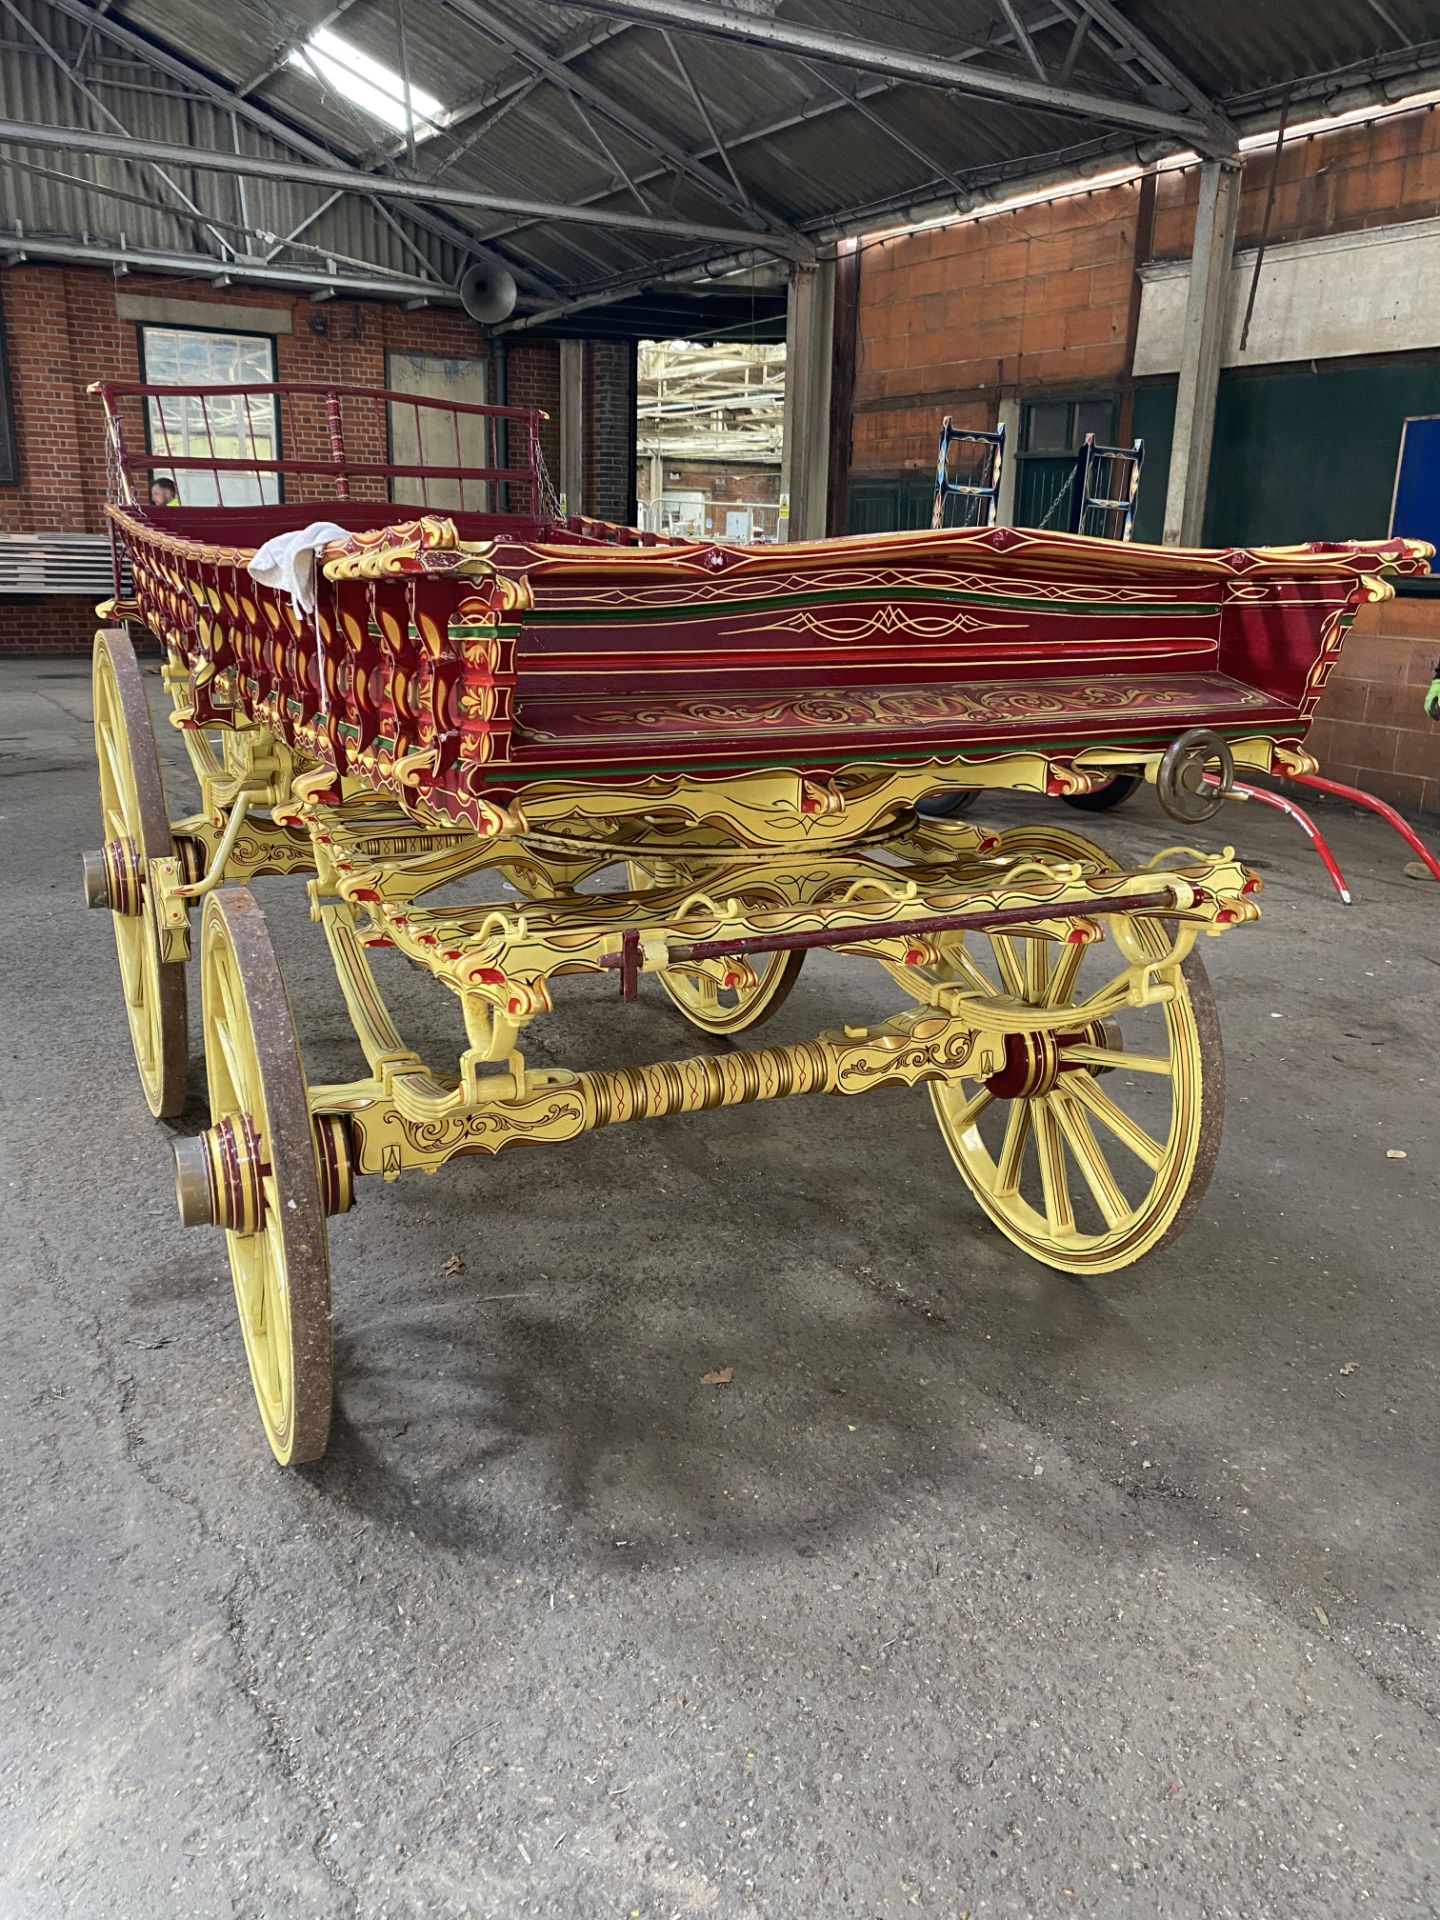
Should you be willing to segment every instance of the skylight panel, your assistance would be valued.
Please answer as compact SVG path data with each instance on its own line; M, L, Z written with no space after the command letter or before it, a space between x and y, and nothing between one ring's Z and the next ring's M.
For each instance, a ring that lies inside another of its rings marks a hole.
M445 109L439 99L412 83L409 90L409 117L407 121L406 87L402 75L326 27L319 27L307 39L303 47L291 51L287 63L323 79L354 106L399 134L412 131L417 142L434 134L444 125Z

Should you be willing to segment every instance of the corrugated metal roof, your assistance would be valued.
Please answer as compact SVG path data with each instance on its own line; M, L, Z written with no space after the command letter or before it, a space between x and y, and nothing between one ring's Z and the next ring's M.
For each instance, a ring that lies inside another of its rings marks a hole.
M287 49L321 22L391 68L400 66L401 29L412 82L441 99L455 124L417 146L415 173L478 192L728 227L830 233L859 216L957 198L1000 173L1019 178L1075 156L1134 150L1139 136L1101 120L888 80L871 73L531 0L398 0L329 0L117 0L104 18L90 0L7 0L0 65L0 116L282 159L328 154L368 170L409 169L404 142L312 74L286 62ZM223 265L227 248L282 269L391 276L406 293L425 277L451 288L476 247L492 244L521 275L524 295L540 306L713 258L715 244L473 210L394 208L305 184L232 178L85 153L15 149L0 192L0 224L10 233L196 256ZM1440 67L1435 0L1249 1L1243 31L1217 32L1213 0L1116 0L1077 42L1083 0L1018 0L1041 65L1076 88L1181 113L1187 84L1225 108L1264 115L1283 86L1316 80L1323 96L1372 79L1395 90L1421 69ZM778 0L775 19L1019 74L1033 73L997 0ZM234 117L215 90L234 90L271 125ZM148 45L183 59L193 79L155 70Z

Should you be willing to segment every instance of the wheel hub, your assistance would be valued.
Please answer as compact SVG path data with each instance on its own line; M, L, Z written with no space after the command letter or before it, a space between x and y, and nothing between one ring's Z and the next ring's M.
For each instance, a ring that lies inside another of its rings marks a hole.
M257 1233L264 1224L266 1205L262 1176L267 1172L261 1140L248 1114L227 1116L199 1134L178 1140L173 1144L177 1198L183 1225L212 1226L243 1234ZM345 1115L317 1115L311 1123L321 1201L327 1216L348 1211L354 1200L353 1150L348 1119Z
M1116 1023L1102 1019L1070 1032L1016 1032L1005 1036L1003 1066L983 1082L988 1091L1000 1099L1033 1099L1052 1092L1063 1073L1073 1068L1064 1056L1066 1047L1080 1044L1117 1051L1123 1043ZM1084 1069L1096 1074L1111 1071L1107 1066L1086 1063Z
M174 1142L177 1200L185 1225L212 1225L247 1235L258 1231L264 1220L265 1202L262 1180L261 1140L248 1114L226 1116L199 1135Z
M1004 1061L1000 1070L983 1083L992 1094L1001 1099L1031 1099L1052 1091L1061 1070L1059 1035L1043 1032L1007 1033L1004 1042Z
M84 896L88 907L105 909L129 917L138 917L143 909L143 870L137 843L132 837L107 840L98 852L88 852L82 856Z

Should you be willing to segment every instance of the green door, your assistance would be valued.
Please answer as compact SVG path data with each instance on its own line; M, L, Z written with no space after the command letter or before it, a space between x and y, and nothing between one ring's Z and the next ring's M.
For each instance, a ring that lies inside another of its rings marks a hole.
M1405 417L1440 412L1440 357L1424 361L1394 360L1371 365L1223 373L1219 386L1203 539L1208 546L1285 544L1314 539L1367 539L1387 533L1402 428ZM1135 533L1137 540L1160 541L1173 435L1176 387L1171 381L1135 389L1134 430L1147 444Z

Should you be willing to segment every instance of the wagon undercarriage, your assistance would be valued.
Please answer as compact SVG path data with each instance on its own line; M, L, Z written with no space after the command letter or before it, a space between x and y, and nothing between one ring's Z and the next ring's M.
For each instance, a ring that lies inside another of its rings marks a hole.
M1058 825L992 834L968 823L921 820L907 804L848 843L751 845L666 818L579 819L490 838L422 822L365 790L339 796L262 729L233 728L224 741L186 734L208 809L151 832L140 807L106 806L107 842L88 864L93 899L114 913L137 1057L154 1109L175 1111L185 1087L183 962L199 957L212 1126L177 1145L177 1181L186 1222L225 1228L261 1417L279 1458L299 1461L322 1448L329 1417L329 1289L324 1216L350 1208L358 1183L520 1145L559 1144L596 1127L813 1092L844 1094L925 1083L956 1165L990 1217L1030 1254L1071 1272L1101 1272L1139 1258L1172 1232L1201 1196L1218 1136L1222 1084L1217 1025L1194 942L1257 915L1258 881L1233 857L1180 849L1129 871ZM580 974L604 977L623 1003L652 975L693 1025L714 1036L745 1033L773 1013L815 946L880 964L901 994L893 1016L780 1045L723 1049L639 1068L564 1071L527 1065L525 1036ZM278 970L255 898L239 884L265 874L305 874L368 1072L356 1082L307 1086ZM427 1062L404 1042L370 966L379 947L397 949L457 995L467 1043L456 1062ZM102 767L121 796L155 755L129 644L113 630L97 641L97 729ZM513 897L432 906L431 895L498 873Z

